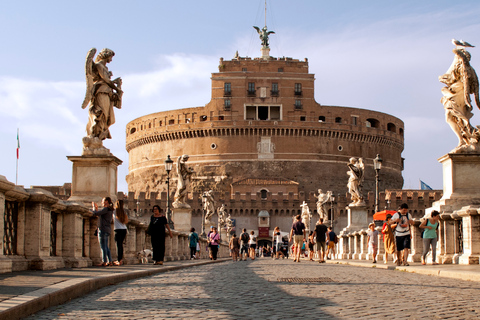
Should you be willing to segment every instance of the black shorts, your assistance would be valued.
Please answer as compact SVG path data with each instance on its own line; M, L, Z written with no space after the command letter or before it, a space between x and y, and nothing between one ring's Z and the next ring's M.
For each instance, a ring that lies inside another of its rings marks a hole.
M248 253L248 245L242 245L241 248L241 254Z
M397 251L401 251L405 249L410 249L411 247L411 240L410 235L407 235L403 236L396 236L396 243Z
M255 250L256 248L256 244L250 244L249 247Z

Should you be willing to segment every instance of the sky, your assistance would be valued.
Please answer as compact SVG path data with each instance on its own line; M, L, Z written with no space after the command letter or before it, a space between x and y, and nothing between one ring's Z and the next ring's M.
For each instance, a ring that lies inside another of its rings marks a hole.
M89 111L80 108L85 94L85 57L90 48L111 48L116 54L109 68L115 77L123 77L123 109L116 110L116 122L111 128L112 138L103 144L124 163L118 168L118 190L127 192L128 154L125 148L125 129L128 122L138 117L155 112L206 105L210 100L210 75L217 71L220 57L231 60L238 49L240 56L260 57L260 39L252 26L262 27L265 23L264 0L229 1L225 0L183 1L144 0L140 1L25 1L0 1L0 37L2 44L0 56L0 173L13 183L16 178L16 136L18 127L20 132L19 185L60 185L71 181L72 163L65 157L80 154ZM362 108L388 113L403 120L405 124L405 148L402 155L405 160L404 189L418 189L420 179L435 189L442 189L442 168L437 159L456 147L458 140L445 121L438 76L446 72L453 60L451 39L456 38L480 46L480 1L408 0L399 1L341 0L334 1L312 0L267 0L267 27L276 33L270 36L271 55L277 57L308 58L310 73L315 74L315 99L321 104ZM480 72L480 53L478 48L470 48L472 66ZM479 110L474 107L473 125L479 124Z

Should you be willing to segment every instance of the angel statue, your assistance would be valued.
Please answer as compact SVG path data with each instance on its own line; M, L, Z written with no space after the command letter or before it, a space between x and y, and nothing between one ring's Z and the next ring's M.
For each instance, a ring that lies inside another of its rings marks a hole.
M356 159L352 157L347 165L349 167L349 171L346 173L349 175L349 179L347 185L349 192L351 196L352 202L349 206L361 206L366 204L363 199L362 190L364 174L364 166L362 158Z
M223 205L217 209L218 219L218 224L221 229L226 223L226 217L227 213L226 210L226 206L225 204L221 204Z
M260 39L262 40L262 45L264 48L268 48L269 46L269 41L268 36L271 34L275 34L275 32L273 31L267 31L267 27L266 26L261 29L259 27L253 26L256 30L259 35L260 35Z
M453 51L455 55L454 59L450 67L445 74L439 77L439 81L447 86L441 89L443 96L441 100L445 110L446 120L458 138L459 142L458 146L451 151L451 153L456 153L474 151L478 150L478 146L480 139L480 134L479 129L474 127L470 124L470 120L473 116L471 99L470 94L474 95L475 104L480 108L479 93L479 85L478 78L475 71L470 64L471 55L464 47L474 47L466 42L455 40L452 41L456 47Z
M112 50L105 48L100 51L94 61L93 59L97 50L93 47L87 54L85 67L86 73L86 94L81 108L84 109L88 106L89 116L87 127L86 126L87 136L83 139L84 147L84 152L94 152L94 149L105 149L101 142L106 139L111 139L109 128L115 121L113 107L120 109L122 105L122 98L123 92L121 88L122 82L121 78L111 79L113 73L108 70L107 63L111 62L115 54Z
M323 193L322 189L318 189L318 196L315 197L318 199L316 203L317 207L317 211L322 219L328 218L328 215L326 206L327 203L332 201L332 191L327 191L327 193Z
M187 187L189 186L191 177L194 172L193 167L187 167L186 163L190 157L187 155L183 155L177 158L177 164L177 188L172 205L175 208L191 208L187 201Z
M301 206L300 204L300 206L302 209L301 215L302 221L305 225L307 229L311 229L309 228L310 224L310 220L311 216L310 211L308 205L304 200Z
M209 190L208 192L204 192L203 197L203 208L205 211L205 224L210 224L211 222L211 218L215 213L215 202L213 192L213 190Z
M227 233L228 234L230 234L232 231L234 227L234 222L232 218L231 219L231 214L229 214L225 221L226 221Z

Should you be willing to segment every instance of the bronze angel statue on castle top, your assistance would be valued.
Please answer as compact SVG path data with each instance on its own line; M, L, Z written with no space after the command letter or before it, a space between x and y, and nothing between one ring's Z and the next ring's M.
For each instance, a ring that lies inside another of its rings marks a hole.
M87 148L93 145L101 145L101 141L107 139L111 138L109 127L116 122L113 110L114 106L120 109L122 104L122 98L123 92L121 88L122 82L121 77L111 80L112 74L108 69L107 64L111 62L115 52L106 48L101 50L94 61L96 49L92 47L87 54L85 67L86 75L86 83L87 85L85 98L82 104L82 109L88 108L89 114L89 118L86 130L88 135L84 139L84 147Z

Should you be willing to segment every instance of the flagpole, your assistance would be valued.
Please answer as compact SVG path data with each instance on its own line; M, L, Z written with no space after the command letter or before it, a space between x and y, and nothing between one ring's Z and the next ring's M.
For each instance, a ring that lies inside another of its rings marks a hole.
M16 183L14 184L18 185L18 167L19 151L19 128L17 128L17 141L16 158Z

